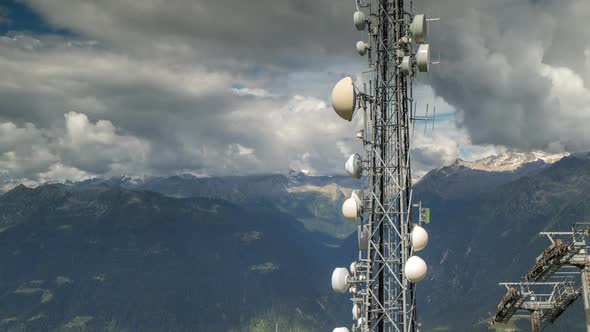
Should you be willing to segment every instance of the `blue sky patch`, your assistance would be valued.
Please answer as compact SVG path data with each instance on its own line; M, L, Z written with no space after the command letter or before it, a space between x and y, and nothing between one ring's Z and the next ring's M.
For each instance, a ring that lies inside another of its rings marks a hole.
M3 19L0 25L0 35L4 35L15 32L27 32L35 34L56 34L64 36L72 36L75 34L66 29L55 27L49 24L45 18L28 6L19 1L11 0L7 0L7 3L0 4L0 15Z

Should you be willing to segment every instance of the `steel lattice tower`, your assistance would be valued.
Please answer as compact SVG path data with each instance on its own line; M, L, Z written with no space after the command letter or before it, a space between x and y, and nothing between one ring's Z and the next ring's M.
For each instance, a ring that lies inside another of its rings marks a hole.
M405 332L418 331L415 284L425 276L427 267L423 260L413 254L424 248L427 241L427 233L421 226L413 224L411 161L410 155L411 137L414 121L418 119L414 114L412 91L412 81L417 71L427 72L430 64L429 45L424 44L427 28L425 15L414 15L404 7L404 0L371 0L365 3L358 1L354 21L356 29L368 31L368 42L361 41L356 44L360 55L368 55L370 77L361 89L355 85L350 77L341 80L332 91L332 102L336 113L346 120L352 120L355 110L363 110L363 129L356 134L362 140L365 151L364 158L357 154L350 157L345 167L348 173L355 178L363 178L363 190L355 192L343 205L343 215L351 221L360 220L359 231L359 259L351 264L350 273L344 268L337 268L332 275L332 287L338 292L350 292L353 296L353 331ZM348 331L346 327L334 331Z
M376 58L373 82L375 99L370 108L370 126L373 138L367 155L370 161L368 171L370 179L370 207L368 222L370 237L367 262L371 276L367 286L369 293L367 300L368 308L367 320L372 330L381 331L415 331L415 296L413 287L409 285L403 274L403 267L410 255L407 236L410 226L410 206L411 180L410 156L408 80L400 72L396 56L397 50L409 51L407 45L397 44L405 32L403 0L390 1L380 0L377 5L377 32L374 36L375 54Z

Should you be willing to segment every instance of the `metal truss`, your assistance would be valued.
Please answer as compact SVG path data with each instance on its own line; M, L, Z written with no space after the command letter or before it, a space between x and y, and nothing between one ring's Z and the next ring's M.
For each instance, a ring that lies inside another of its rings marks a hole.
M361 40L357 44L357 51L362 55L367 55L369 70L363 74L362 86L354 86L354 103L350 104L350 99L342 100L347 107L335 109L340 116L350 121L352 108L362 110L364 127L356 136L362 140L365 152L362 158L362 170L349 172L355 178L363 177L361 193L354 192L353 208L344 215L350 220L360 220L359 233L359 257L351 266L349 275L339 268L333 273L333 288L341 293L347 289L352 295L354 323L351 328L356 332L418 332L415 283L426 275L427 267L423 260L414 256L411 238L412 229L420 229L413 225L411 159L410 155L411 139L415 121L433 119L426 116L415 116L412 81L418 71L427 72L430 61L429 46L424 44L426 36L426 15L413 15L404 0L356 0L357 10L354 15L355 27L368 32L368 44ZM419 272L410 278L414 283L410 282L403 271L407 265ZM424 246L417 245L421 251L427 243L427 232L423 229ZM348 331L348 328L337 328L338 331ZM422 212L417 223L421 224ZM335 90L338 97L341 90Z
M495 314L491 320L491 324L507 322L513 317L522 312L530 313L532 331L540 331L543 324L553 324L567 308L581 296L583 297L586 315L586 330L590 332L590 318L588 314L590 307L589 291L590 287L590 259L585 239L590 235L590 223L578 223L573 225L571 232L541 232L540 236L546 236L551 244L537 257L533 266L525 276L521 282L511 283L499 283L507 288L507 293L499 303ZM580 285L573 281L572 276L579 275ZM552 279L562 279L556 282L543 282Z
M368 250L359 252L359 262L362 267L359 297L352 298L362 311L362 319L354 327L354 331L387 331L408 332L417 330L415 288L404 276L403 267L412 253L409 238L411 227L411 206L410 130L412 126L412 96L411 79L400 73L398 54L411 54L412 44L399 42L407 33L413 16L405 10L403 0L376 0L360 5L370 10L370 16L376 19L368 26L372 47L368 57L372 75L366 101L365 138L364 143L368 186L364 204L369 208L361 223L368 226L370 232Z

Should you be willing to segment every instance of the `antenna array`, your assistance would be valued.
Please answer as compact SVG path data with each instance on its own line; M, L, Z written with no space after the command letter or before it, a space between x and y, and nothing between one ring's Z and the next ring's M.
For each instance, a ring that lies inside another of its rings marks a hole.
M428 234L421 224L425 221L420 217L416 225L412 220L412 185L410 151L411 145L411 134L415 121L422 119L415 116L412 83L418 72L428 72L430 64L430 45L426 44L427 32L427 17L422 14L415 15L405 7L404 0L357 0L357 10L353 15L355 29L367 32L368 40L355 43L357 52L368 59L370 79L359 88L350 76L338 81L332 92L332 103L335 111L343 119L351 121L358 109L362 112L363 129L355 135L364 143L365 155L353 154L345 164L346 171L355 179L362 179L362 189L354 191L351 197L344 202L342 212L346 219L359 223L359 249L358 260L352 263L350 268L336 268L332 275L332 287L337 292L343 293L350 292L352 296L353 331L408 332L418 331L416 304L416 284L426 276L427 264L414 253L424 248L428 241ZM339 327L334 332L348 332L348 327ZM420 207L419 216L430 215Z

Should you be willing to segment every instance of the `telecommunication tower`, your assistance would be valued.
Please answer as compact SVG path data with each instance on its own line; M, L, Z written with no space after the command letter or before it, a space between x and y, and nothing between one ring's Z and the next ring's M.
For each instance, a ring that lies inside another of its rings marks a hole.
M362 189L354 191L341 207L345 219L358 223L359 252L358 259L347 268L336 268L332 275L332 288L339 293L351 292L352 298L352 331L407 332L418 331L416 303L416 284L426 276L427 264L415 253L425 248L428 241L428 235L422 224L427 221L421 216L429 216L429 211L420 209L418 221L413 215L412 186L410 148L414 122L425 118L415 116L412 82L418 72L428 72L430 64L430 46L426 43L428 18L422 14L414 15L403 0L357 0L353 20L356 30L367 32L367 41L359 41L356 45L357 52L368 59L370 77L358 86L351 77L345 77L336 84L332 92L332 104L335 111L341 118L351 122L357 110L362 116L363 129L355 134L363 143L365 155L353 154L347 161L344 168L353 178L362 179ZM338 327L333 332L350 332L348 327Z

